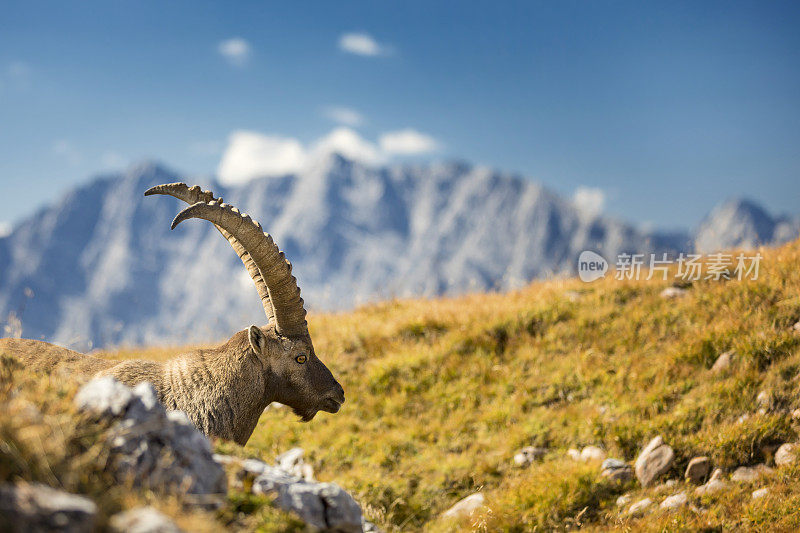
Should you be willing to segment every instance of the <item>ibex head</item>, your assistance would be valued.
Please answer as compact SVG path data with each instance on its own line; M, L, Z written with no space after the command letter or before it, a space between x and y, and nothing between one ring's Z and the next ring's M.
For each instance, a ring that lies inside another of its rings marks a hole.
M253 281L261 299L268 323L265 327L251 326L247 331L250 349L257 358L264 375L260 381L267 385L264 394L267 399L288 405L304 421L310 421L319 410L336 413L345 399L343 389L320 359L316 356L305 319L306 313L296 279L291 273L292 266L275 244L271 236L263 231L259 224L209 191L202 191L199 186L189 187L183 182L156 186L146 191L144 195L167 194L191 204L179 214L172 223L173 229L184 220L198 218L210 221L228 241L242 261Z

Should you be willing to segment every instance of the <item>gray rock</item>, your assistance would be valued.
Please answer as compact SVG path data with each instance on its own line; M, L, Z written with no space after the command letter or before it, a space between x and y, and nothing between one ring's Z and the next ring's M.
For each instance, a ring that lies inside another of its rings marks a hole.
M304 461L304 449L295 447L276 457L276 466L291 474L302 478L307 481L314 481L314 476L313 467Z
M772 469L762 464L751 467L743 466L739 467L731 474L730 479L736 482L752 482L756 480L761 476L772 472Z
M669 470L674 460L674 453L671 447L664 443L662 437L658 436L649 442L647 446L642 450L635 463L635 470L636 476L644 487L651 486L658 478Z
M514 462L517 466L524 467L542 458L547 453L547 449L539 447L527 446L521 449L513 458Z
M575 448L569 448L567 452L568 457L576 461L580 461L581 459L581 451Z
M0 529L15 532L55 532L78 533L94 531L98 506L88 498L68 493L40 484L18 483L20 484L0 484Z
M601 470L623 468L629 466L625 462L619 459L613 458L608 458L603 461L601 466Z
M275 494L275 505L284 510L295 513L306 523L324 531L335 531L347 533L360 533L362 529L362 512L359 505L350 494L336 484L305 481L301 478L290 474L282 469L264 464L260 475L254 480L252 489L255 494Z
M370 521L364 520L362 525L363 533L383 533L383 531L376 525Z
M106 445L109 451L108 466L120 480L132 481L136 485L156 491L183 495L186 502L206 506L221 502L215 495L224 495L228 491L224 469L214 460L208 438L194 427L184 413L177 411L167 412L157 399L154 389L147 382L138 385L132 390L108 376L90 381L76 395L75 402L79 409L114 422L106 436Z
M586 446L581 450L580 457L581 461L586 462L602 462L606 457L606 453L603 449L596 446Z
M755 499L759 499L764 497L768 495L769 493L769 489L765 487L764 488L758 489L752 492L752 498Z
M99 417L118 417L123 415L133 399L133 393L131 389L110 376L106 376L91 381L82 387L75 396L74 401L79 410L93 414Z
M688 497L685 492L681 492L666 498L660 505L660 508L665 509L674 509L682 506L688 504Z
M667 287L661 291L660 296L661 298L670 299L674 299L683 297L687 295L688 291L685 289L677 287Z
M478 509L484 506L485 500L483 493L476 493L462 499L442 514L444 518L457 518L469 516Z
M685 477L686 481L697 484L701 484L708 474L711 467L711 462L709 458L705 456L699 456L691 459L685 472Z
M728 483L723 478L723 474L721 469L715 469L707 483L695 489L694 493L699 496L711 494L715 493L728 487Z
M723 372L729 369L731 365L734 354L735 355L733 351L726 351L719 356L712 367L711 370L713 373L718 374Z
M798 451L796 443L785 443L779 447L775 454L774 459L776 466L785 466L794 463L796 459L796 455Z
M638 501L631 506L628 511L628 514L633 515L638 515L642 514L646 511L653 505L653 501L649 498L645 498Z
M620 468L613 468L602 470L601 476L612 481L623 483L629 481L633 478L633 471L631 467L627 465Z
M110 518L109 525L111 531L117 533L181 533L182 530L172 521L167 517L152 507L142 507L118 513Z
M631 502L632 496L628 493L627 493L620 496L616 499L616 505L619 507L623 507L629 503Z

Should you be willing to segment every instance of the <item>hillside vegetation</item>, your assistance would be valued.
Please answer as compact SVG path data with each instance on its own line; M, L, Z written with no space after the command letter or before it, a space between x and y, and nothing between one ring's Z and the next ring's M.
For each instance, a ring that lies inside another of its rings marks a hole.
M520 531L566 529L800 530L800 466L781 467L754 483L732 483L725 491L701 497L683 483L683 473L690 458L703 454L728 473L739 465L770 464L777 444L797 441L800 427L789 414L800 405L800 333L792 328L800 319L800 242L765 251L758 281L694 281L683 298L667 299L659 295L669 281L563 280L535 283L517 292L434 300L392 301L341 314L313 315L309 321L317 352L343 384L348 400L337 415L320 414L309 424L300 424L288 409L267 409L246 448L218 440L217 451L269 461L293 446L303 447L320 480L337 482L359 499L368 518L387 531ZM57 452L47 443L46 432L32 438L30 428L16 425L24 398L56 417L69 412L70 387L51 378L43 384L5 360L1 400L20 404L0 416L0 475L55 483L91 493L104 493L98 482L71 473L91 462L81 430L57 430L77 448ZM667 493L642 488L636 480L620 484L601 478L599 466L569 459L566 450L596 444L613 456L631 463L645 444L658 434L673 447L677 459L667 477L680 481ZM272 531L297 526L291 517L271 509L269 503L231 494L229 505L209 521L181 512L182 523L196 519L207 528L227 526ZM659 501L685 487L691 503L673 511L655 511L643 517L630 517L614 502L622 494ZM479 490L485 494L487 507L460 522L443 519L441 514L460 499ZM511 457L527 444L549 449L543 459L526 468L515 467ZM108 353L109 357L167 358L180 350L152 348ZM110 509L152 496L103 494ZM720 353L734 351L732 366L719 374L710 370ZM756 501L750 492L769 486L769 495ZM768 406L759 413L758 393L767 393ZM168 514L176 515L176 507L158 501Z

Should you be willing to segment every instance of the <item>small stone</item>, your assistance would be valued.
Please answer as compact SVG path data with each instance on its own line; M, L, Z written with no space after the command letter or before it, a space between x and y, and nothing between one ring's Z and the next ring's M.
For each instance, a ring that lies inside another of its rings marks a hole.
M378 526L371 522L364 519L363 524L363 533L384 533Z
M596 446L586 446L581 450L580 457L581 461L586 462L602 462L606 457L606 452L602 449Z
M668 497L660 504L660 508L665 509L673 509L685 505L688 501L688 497L685 492L681 492L669 497Z
M314 481L313 467L304 461L304 450L299 447L295 447L279 455L276 459L276 466L291 474L299 477L307 481Z
M653 501L649 498L645 498L638 501L632 505L629 509L628 514L633 515L643 514L649 508L653 505Z
M736 469L730 477L731 481L742 482L750 482L754 481L763 475L770 474L773 470L764 464L760 464L753 467L742 466Z
M721 469L715 469L707 483L695 489L694 493L699 496L711 494L727 488L728 484L723 478L723 473Z
M618 497L616 501L616 505L619 507L623 507L628 504L632 500L632 496L628 493L627 493Z
M609 480L623 483L628 481L633 478L633 471L631 467L627 465L620 468L611 468L602 470L601 476Z
M578 449L572 448L571 448L567 451L567 455L572 459L576 461L580 461L581 459L581 453Z
M718 374L723 372L730 368L734 354L734 351L726 351L719 356L712 367L711 370L713 373Z
M644 487L651 486L655 481L659 477L669 470L674 460L674 453L671 447L664 443L662 437L658 436L650 441L640 454L635 463L635 470L636 476Z
M757 404L762 408L767 409L771 406L771 395L766 391L762 391L757 395L756 400Z
M755 499L759 499L764 497L768 495L769 491L769 489L765 487L764 488L758 489L752 492L752 498Z
M17 484L0 484L0 529L5 530L2 526L15 524L20 527L11 531L56 531L70 533L87 533L94 531L97 513L97 505L88 498L58 490L38 483L19 483Z
M748 413L744 413L746 414L742 414L737 420L736 423L738 424L742 424L749 420L750 416Z
M798 323L795 323L792 329L796 332L800 332L800 321L796 322Z
M667 287L661 291L660 296L661 298L670 299L674 299L683 297L687 295L688 291L684 289L677 287Z
M601 470L614 469L624 468L628 466L624 461L614 458L608 458L603 461L601 466Z
M685 476L686 481L696 484L701 484L710 471L711 466L711 462L709 458L705 456L699 456L691 459L686 469Z
M467 517L480 508L485 505L485 498L483 493L475 493L459 501L442 514L446 518L454 518Z
M517 466L524 467L543 457L547 451L545 448L530 446L526 446L519 451L514 457L514 462Z
M111 531L118 533L180 533L181 529L167 517L152 507L141 507L119 513L111 517L109 523Z
M776 466L783 466L791 464L796 461L797 448L797 444L793 443L785 443L779 447L775 454L774 458Z
M793 409L791 413L791 419L794 421L800 420L800 409Z
M673 479L670 479L661 484L660 484L653 488L654 493L659 493L667 491L671 489L677 485L677 481Z

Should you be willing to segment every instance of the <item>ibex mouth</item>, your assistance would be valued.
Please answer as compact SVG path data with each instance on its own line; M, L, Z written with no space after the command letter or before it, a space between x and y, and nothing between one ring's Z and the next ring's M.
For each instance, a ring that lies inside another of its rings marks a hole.
M294 414L300 417L300 422L308 422L312 420L315 416L318 410L312 409L304 411L297 409L293 409Z
M338 400L332 398L328 398L322 403L321 410L331 413L336 413L340 410L341 406L341 402L337 401Z

